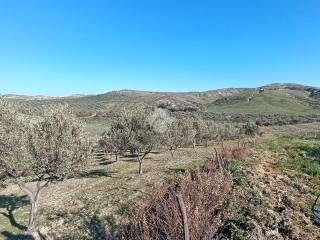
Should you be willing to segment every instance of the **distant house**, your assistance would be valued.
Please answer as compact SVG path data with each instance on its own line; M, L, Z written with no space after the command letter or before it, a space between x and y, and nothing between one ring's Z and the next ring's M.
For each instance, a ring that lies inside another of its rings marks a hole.
M264 92L265 91L264 88L259 88L258 91L260 93Z

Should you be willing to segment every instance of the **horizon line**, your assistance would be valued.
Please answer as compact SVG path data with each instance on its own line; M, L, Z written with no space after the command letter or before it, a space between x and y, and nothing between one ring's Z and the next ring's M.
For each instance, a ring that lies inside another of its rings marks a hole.
M111 90L103 92L91 93L72 93L68 95L48 95L40 94L30 95L22 93L20 93L4 92L0 93L0 96L5 96L3 97L10 96L31 97L37 97L42 98L40 97L55 98L64 98L73 97L77 98L79 97L94 96L115 92L128 91L139 92L160 93L201 93L205 92L221 90L228 89L253 89L274 85L298 85L306 87L309 87L320 88L320 86L317 86L305 85L301 83L287 82L275 82L271 83L265 84L261 86L251 87L237 87L235 86L231 87L213 88L205 90L185 91L159 91L155 90L137 89L131 89L127 88Z

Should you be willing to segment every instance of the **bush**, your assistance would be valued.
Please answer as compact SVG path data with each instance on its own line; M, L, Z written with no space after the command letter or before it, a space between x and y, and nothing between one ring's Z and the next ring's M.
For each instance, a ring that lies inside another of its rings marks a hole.
M190 239L213 239L217 234L220 227L232 216L235 209L241 206L241 195L233 183L231 174L223 168L220 168L216 157L212 160L208 160L201 171L185 174L174 178L170 187L162 186L153 189L142 205L135 205L128 213L127 218L127 222L120 227L119 232L119 239L142 239L146 240L151 239L184 239L184 221L181 206L177 200L177 194L181 194L185 206L185 210L187 217L187 222L190 233Z
M233 160L242 160L247 156L248 152L247 153L247 148L244 146L229 145L224 147L220 150L220 154L224 159Z

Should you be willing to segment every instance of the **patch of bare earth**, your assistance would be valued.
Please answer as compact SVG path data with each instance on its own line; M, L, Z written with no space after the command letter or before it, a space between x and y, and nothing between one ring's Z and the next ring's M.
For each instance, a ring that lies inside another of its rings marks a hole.
M268 152L261 149L252 150L251 160L256 163L248 172L248 179L250 187L255 192L256 198L252 200L253 204L250 212L253 218L258 224L257 228L258 236L254 239L278 239L313 240L320 239L320 228L313 223L311 218L306 209L312 205L314 201L314 197L312 194L316 186L319 186L319 182L307 176L297 180L290 179L288 176L277 170L276 165L278 161L286 157Z

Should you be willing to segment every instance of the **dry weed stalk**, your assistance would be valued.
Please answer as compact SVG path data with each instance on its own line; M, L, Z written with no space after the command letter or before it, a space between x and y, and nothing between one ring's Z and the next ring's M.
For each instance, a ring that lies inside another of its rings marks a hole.
M232 214L241 198L238 190L233 184L232 177L228 171L224 168L227 157L229 157L225 151L216 151L216 156L208 161L203 169L199 171L178 176L173 179L173 183L171 187L162 186L154 189L146 200L143 205L136 206L128 217L128 223L119 228L119 239L135 239L140 240L163 239L179 239L184 240L187 236L191 239L212 239L216 235L218 230L223 224ZM177 192L183 201L185 209L186 216L183 216L183 212L177 200ZM243 154L241 149L236 151L230 151L234 155ZM186 231L186 225L188 230L190 237ZM180 190L177 191L177 185Z

